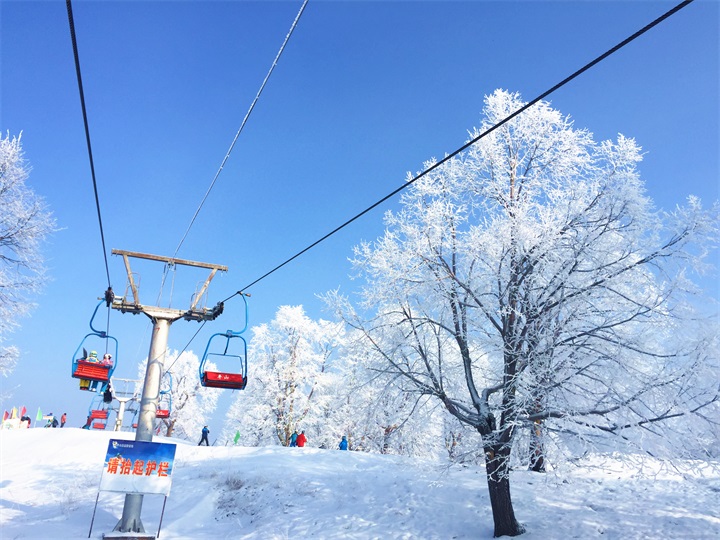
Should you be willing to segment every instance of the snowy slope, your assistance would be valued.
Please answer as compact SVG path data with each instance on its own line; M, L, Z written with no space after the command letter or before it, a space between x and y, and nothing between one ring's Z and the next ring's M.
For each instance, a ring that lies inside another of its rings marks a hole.
M492 538L493 527L483 468L477 467L448 466L401 457L305 448L200 447L180 441L156 438L157 442L178 443L171 495L167 501L160 539L230 538L245 539L317 538L322 539L463 539ZM720 539L720 474L718 464L684 463L671 467L657 462L645 463L642 470L611 460L601 463L595 458L595 466L545 474L514 471L512 480L513 500L518 518L528 529L524 539L602 538L607 539ZM134 438L129 433L89 432L76 428L40 429L0 431L0 538L64 539L87 538L109 438ZM92 537L99 538L114 527L122 513L123 495L101 492ZM143 507L143 521L148 532L157 532L163 499L162 495L147 495Z

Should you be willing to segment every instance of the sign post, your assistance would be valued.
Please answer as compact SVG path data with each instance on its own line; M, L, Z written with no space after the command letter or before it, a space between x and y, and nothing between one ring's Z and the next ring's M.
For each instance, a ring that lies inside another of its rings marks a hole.
M104 462L99 491L117 492L136 495L145 494L162 494L166 499L170 492L176 445L172 444L141 441L110 439ZM99 496L98 494L88 537L90 538ZM162 520L161 515L157 536L159 537ZM166 506L163 502L163 514Z

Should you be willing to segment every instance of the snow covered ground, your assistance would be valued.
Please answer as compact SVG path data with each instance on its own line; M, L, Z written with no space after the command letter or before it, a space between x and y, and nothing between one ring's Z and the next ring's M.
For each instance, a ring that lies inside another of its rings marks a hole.
M483 467L448 466L408 458L309 448L200 447L172 439L155 438L156 442L177 442L172 491L167 501L160 539L228 538L233 539L274 539L297 538L340 539L475 539L492 537L493 527ZM720 539L720 474L718 464L684 462L671 468L658 462L645 463L642 468L628 466L617 460L594 459L580 467L543 474L513 471L512 494L517 517L527 528L524 539ZM134 434L87 431L75 428L40 429L0 431L0 539L87 539L109 438L134 438ZM100 538L115 526L121 514L124 496L102 491L91 537ZM145 495L142 520L148 532L157 532L163 499L161 495Z

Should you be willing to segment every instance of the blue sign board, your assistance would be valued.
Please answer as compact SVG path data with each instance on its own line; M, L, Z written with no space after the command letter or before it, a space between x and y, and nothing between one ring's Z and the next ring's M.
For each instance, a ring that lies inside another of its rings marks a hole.
M111 439L109 443L99 490L128 493L153 493L169 495L171 484L171 478L176 448L176 444L156 443L151 442Z

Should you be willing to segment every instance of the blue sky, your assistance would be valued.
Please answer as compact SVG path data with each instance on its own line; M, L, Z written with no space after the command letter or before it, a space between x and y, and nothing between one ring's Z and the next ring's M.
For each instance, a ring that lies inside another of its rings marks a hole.
M500 87L519 92L528 101L671 8L676 2L359 2L310 1L234 150L177 257L226 265L231 270L213 280L208 305L232 294L402 184L406 173L421 170L423 161L454 151L479 122L483 96ZM121 258L108 255L113 248L171 256L174 252L303 2L138 1L106 2L77 0L73 8L112 284L121 295L127 281ZM91 397L70 376L70 357L88 330L88 321L107 284L96 215L65 3L4 0L0 6L1 84L0 130L16 135L22 131L25 156L33 168L28 185L45 198L60 227L44 248L51 282L35 300L38 306L9 341L23 349L16 373L0 382L14 397L3 405L69 413L71 426L81 424ZM635 138L647 153L641 168L650 195L660 208L672 208L693 193L708 203L719 198L719 3L698 0L550 97L554 106L602 139L622 134ZM348 279L352 246L382 233L382 212L398 206L395 198L250 289L250 325L270 321L280 304L304 305L310 317L325 316L315 295L338 287L349 293L359 284ZM109 332L121 341L117 377L134 377L149 348L150 328L146 318L112 312ZM164 290L161 303L183 308L205 274L179 269L174 286ZM207 325L190 348L201 353L211 333L242 326L242 304L236 299L217 322ZM140 301L151 305L157 300L163 265L137 265L141 275ZM182 350L198 326L181 320L171 327L169 347ZM711 295L717 297L717 281L706 280Z

